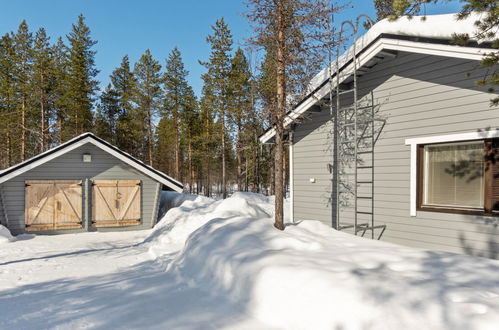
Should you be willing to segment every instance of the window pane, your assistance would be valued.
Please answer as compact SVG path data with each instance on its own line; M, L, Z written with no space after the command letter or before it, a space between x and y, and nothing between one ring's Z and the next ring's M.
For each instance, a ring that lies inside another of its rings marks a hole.
M428 205L443 206L453 206L462 207L483 208L484 196L484 163L483 159L484 151L484 145L482 140L477 142L468 142L452 143L433 145L428 145L424 147L424 158L425 162L424 175L424 204Z

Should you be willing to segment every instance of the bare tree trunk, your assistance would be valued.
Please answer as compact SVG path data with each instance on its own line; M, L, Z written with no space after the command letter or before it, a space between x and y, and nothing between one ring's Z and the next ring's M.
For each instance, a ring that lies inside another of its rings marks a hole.
M276 130L275 141L275 221L274 226L280 230L284 230L283 211L283 179L284 137L283 119L286 105L285 87L285 36L284 7L283 0L279 0L277 4L277 68L277 106L275 116L275 128Z
M245 162L245 187L244 191L247 192L248 192L249 178L249 170L248 161L248 157L246 157Z
M61 116L59 116L57 120L58 122L57 121L58 130L57 143L59 146L62 142L62 137L63 125L63 121Z
M206 185L205 194L207 197L211 197L210 194L211 190L210 183L210 174L211 168L210 161L208 160L207 164L207 168Z
M26 129L25 131L26 123L25 104L25 100L23 95L22 105L21 120L21 161L25 161L26 143Z
M148 152L148 161L150 166L154 165L153 164L153 143L152 124L151 111L149 110L147 114L147 118L148 122L147 121L147 126Z
M45 134L46 129L45 124L46 119L45 116L45 107L44 101L43 92L44 91L40 90L40 117L41 115L40 132L41 146L40 151L43 152L47 149L45 145L46 143ZM43 78L43 74L41 77L42 87L44 82Z
M226 183L226 160L225 149L226 151L225 144L225 112L223 109L221 114L222 134L222 141L221 139L222 147L222 196L224 200L227 196Z
M8 130L7 135L7 147L8 165L9 167L13 165L12 162L12 154L11 149L12 151L11 142L11 137L10 130Z
M242 144L240 138L241 132L240 125L238 125L237 142L236 154L237 156L237 180L238 190L240 191L244 190L242 188Z
M272 195L276 194L275 193L275 170L276 166L275 161L275 148L274 146L270 146L271 150L270 154L271 162L270 160L271 165L269 168L269 172L268 176L270 180L270 190L269 194Z
M189 166L189 170L188 168L189 174L189 192L192 193L193 191L194 176L192 164L192 145L190 137L189 140L188 148Z
M175 177L177 180L181 180L180 175L180 146L179 139L178 128L176 128L175 137Z

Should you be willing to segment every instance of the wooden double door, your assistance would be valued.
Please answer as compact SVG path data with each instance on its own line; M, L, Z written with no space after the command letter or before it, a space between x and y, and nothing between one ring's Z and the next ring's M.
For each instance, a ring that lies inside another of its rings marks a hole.
M83 186L81 180L27 180L25 184L25 223L27 231L36 231L70 229L83 228ZM91 203L91 225L95 227L110 227L138 225L141 221L141 180L93 180L92 184Z
M136 225L140 224L141 218L141 180L94 180L92 183L92 226L97 227L105 227L128 226Z

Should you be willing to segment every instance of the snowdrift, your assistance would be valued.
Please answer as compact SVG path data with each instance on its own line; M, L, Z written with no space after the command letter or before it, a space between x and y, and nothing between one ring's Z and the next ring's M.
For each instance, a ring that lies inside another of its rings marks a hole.
M499 261L414 249L362 238L336 231L319 222L309 221L297 224L289 224L284 232L274 229L272 199L256 194L238 193L229 198L218 202L202 197L184 201L181 206L170 210L149 238L151 255L159 259L166 255L170 259L166 271L172 273L188 286L201 288L209 294L224 296L235 304L242 304L246 312L271 327L290 329L496 329L499 321Z
M5 226L1 225L0 226L0 244L2 243L14 241L15 239L11 234L10 232Z

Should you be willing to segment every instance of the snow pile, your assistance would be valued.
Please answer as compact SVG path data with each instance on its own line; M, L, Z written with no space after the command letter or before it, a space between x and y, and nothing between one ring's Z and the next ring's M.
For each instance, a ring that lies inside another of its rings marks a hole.
M150 254L154 258L180 250L184 245L187 238L191 233L211 220L218 218L231 218L239 216L254 217L268 217L273 215L273 199L258 194L246 193L236 193L227 199L216 201L210 198L199 196L195 196L194 200L191 195L178 194L172 203L180 203L179 207L170 209L158 223L149 237L147 241L151 242L149 249Z
M199 288L210 294L222 296L235 304L244 306L245 312L271 327L292 329L496 329L499 322L499 262L490 260L446 253L419 250L366 239L335 231L322 223L311 221L288 225L284 233L273 228L272 200L260 195L239 193L228 199L216 202L201 197L193 201L185 201L179 208L170 210L152 235L150 251L157 257L172 252L171 244L178 248L185 242L182 250L171 257L167 271L191 288Z
M158 219L162 219L168 210L173 209L171 208L179 207L184 201L189 200L194 200L199 196L190 194L185 194L172 191L161 191L160 198L158 214Z
M8 229L2 225L0 225L0 243L3 243L13 241L16 239L13 237Z

